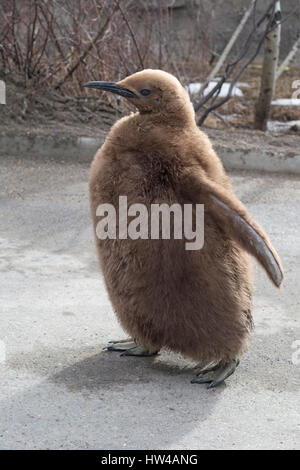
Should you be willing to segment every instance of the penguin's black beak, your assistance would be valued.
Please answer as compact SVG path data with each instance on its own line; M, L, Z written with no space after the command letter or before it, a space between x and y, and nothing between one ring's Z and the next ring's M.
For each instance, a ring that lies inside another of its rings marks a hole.
M139 98L136 94L129 90L113 82L99 81L93 81L83 84L83 87L95 88L98 89L111 92L115 94L117 94L126 98L135 98L135 99Z

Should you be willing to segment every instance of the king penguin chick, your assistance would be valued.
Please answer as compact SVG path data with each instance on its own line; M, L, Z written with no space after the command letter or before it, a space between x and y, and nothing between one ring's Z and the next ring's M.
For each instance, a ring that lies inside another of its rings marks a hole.
M151 204L204 204L204 244L201 250L185 250L185 239L100 239L96 236L96 245L109 297L121 325L134 339L111 342L106 349L123 351L123 355L152 355L164 347L201 363L201 371L191 383L208 383L209 388L218 385L233 373L239 362L239 357L247 348L252 328L251 299L253 290L249 254L254 256L263 267L275 286L279 287L283 278L283 271L277 254L263 230L251 217L234 193L229 179L207 136L196 125L193 106L186 91L175 77L161 70L142 70L116 83L99 81L89 82L83 86L109 91L124 97L135 106L137 112L121 119L112 127L103 145L95 155L90 172L90 202L95 231L99 218L95 212L100 204L110 203L116 208L117 229L119 196L127 196L128 204L142 203L149 208Z

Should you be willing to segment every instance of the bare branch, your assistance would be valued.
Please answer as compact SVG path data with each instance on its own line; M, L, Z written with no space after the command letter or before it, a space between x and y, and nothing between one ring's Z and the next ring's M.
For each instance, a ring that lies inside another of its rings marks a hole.
M233 34L231 38L224 49L215 66L211 72L210 73L207 80L209 81L213 79L217 74L221 68L230 52L238 37L243 29L256 5L257 1L258 0L251 0L250 6L249 6Z
M277 0L272 0L265 12L254 24L252 29L237 59L226 66L224 74L218 81L211 91L201 99L199 103L195 107L196 112L211 99L211 103L205 110L203 114L198 121L198 125L201 126L204 122L210 112L218 108L227 102L231 98L234 87L237 81L245 70L256 58L264 42L266 35L272 28L272 21L273 17L271 13ZM248 52L258 28L262 25L265 20L267 20L267 24L263 32L258 39L255 50L239 69L232 79L227 95L216 103L215 102L220 93L222 86L233 72L238 64L242 61Z
M126 24L131 36L137 52L138 57L140 62L140 66L144 69L144 65L142 57L136 40L135 35L125 14L123 10L120 5L119 1L117 1L117 6Z
M276 80L278 80L278 79L284 71L289 65L293 60L296 54L300 47L300 34L298 38L297 38L289 52L281 64L277 69L276 76Z
M59 89L74 72L78 67L81 62L85 59L96 42L103 36L107 29L109 25L112 18L116 12L118 8L118 3L116 3L113 8L110 14L106 19L102 27L98 32L94 38L90 43L87 49L81 54L73 65L67 72L63 78L59 81L55 87L55 89Z

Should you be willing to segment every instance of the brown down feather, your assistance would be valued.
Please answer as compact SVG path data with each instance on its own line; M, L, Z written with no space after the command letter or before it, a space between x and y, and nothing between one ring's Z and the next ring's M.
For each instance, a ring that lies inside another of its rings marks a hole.
M112 127L103 145L95 155L90 172L90 193L91 211L95 229L99 218L95 215L98 204L111 203L118 209L118 195L127 195L129 204L144 203L149 209L151 203L205 204L205 240L203 248L197 251L186 251L185 240L130 240L101 240L95 237L100 264L111 302L121 325L137 342L152 351L165 347L201 362L229 360L238 356L247 349L252 327L251 302L253 287L249 252L256 257L271 277L270 258L274 260L273 268L282 274L279 258L266 235L235 196L229 179L207 136L196 126L193 108L187 93L176 78L165 72L154 70L143 70L118 83L136 93L141 87L149 87L154 91L150 97L128 100L137 108L137 112L121 119ZM252 239L253 229L265 247L262 251L256 248L257 239ZM232 224L232 213L236 219Z

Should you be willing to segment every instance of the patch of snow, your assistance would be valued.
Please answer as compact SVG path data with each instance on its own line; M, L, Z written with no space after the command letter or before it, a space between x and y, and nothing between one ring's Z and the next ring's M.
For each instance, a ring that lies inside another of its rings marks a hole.
M190 83L186 88L187 90L190 94L194 94L199 93L200 90L203 83L197 82L194 83ZM226 97L228 93L230 85L231 84L227 82L222 85L219 95L219 97ZM215 81L210 81L207 86L204 90L203 95L205 96L216 86L217 82ZM241 97L243 96L243 92L236 86L234 86L232 92L232 96L237 96Z
M268 120L268 130L275 132L282 132L290 130L290 128L296 125L300 126L300 120L288 121L289 122L275 121L270 120L269 122Z
M278 99L274 101L271 102L272 105L283 106L300 106L300 99L295 99L295 98L293 99Z
M223 115L222 114L222 118L226 121L233 121L241 118L241 115L239 114L233 113L235 114Z
M244 82L237 82L236 85L238 87L251 88L251 87L248 83Z
M195 83L191 83L185 87L187 91L191 94L194 94L199 93L200 89L202 85L202 83L197 82Z

